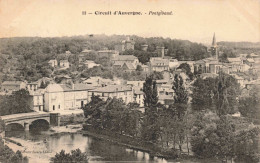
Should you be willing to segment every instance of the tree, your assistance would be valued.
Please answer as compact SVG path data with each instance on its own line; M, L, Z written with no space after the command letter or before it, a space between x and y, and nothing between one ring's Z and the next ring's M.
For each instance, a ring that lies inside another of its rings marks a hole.
M181 69L185 71L186 75L188 76L190 80L193 80L194 76L194 75L191 71L190 65L186 63L184 63L180 64L180 66L176 69Z
M239 100L239 105L238 107L239 111L244 117L248 117L251 121L258 121L259 124L260 120L260 96L259 91L260 93L260 87L258 86L253 86L252 88L248 90L249 92L249 96L241 96Z
M235 78L229 75L223 74L225 73L220 73L218 77L216 79L216 90L214 94L213 101L213 102L215 105L216 111L219 116L221 115L230 114L234 113L237 109L237 100L239 92L239 85Z
M206 110L208 109L212 110L213 104L213 98L212 100L215 90L215 82L214 78L209 78L203 79L199 77L200 78L197 78L193 84L192 92L191 97L192 95L192 109L198 111Z
M12 92L12 95L6 96L2 96L0 99L0 115L7 115L12 114L23 113L32 112L32 98L27 90L23 89L20 89L22 90Z
M143 119L142 128L142 136L145 140L150 141L156 142L159 136L160 131L160 127L158 123L157 124L159 115L158 112L158 95L157 91L156 82L153 78L153 75L147 77L145 82L143 86L144 98L145 114Z
M172 89L173 89L175 93L174 98L174 103L175 111L177 118L176 118L178 122L177 123L179 124L177 128L178 128L177 132L179 143L178 142L180 151L182 151L182 149L181 147L184 141L185 136L184 134L185 124L184 117L186 113L187 108L188 96L186 89L185 89L182 77L179 75L175 75Z
M88 157L86 153L81 152L81 150L79 149L75 149L77 150L73 150L69 153L65 153L65 151L63 150L60 151L60 153L56 153L56 155L55 156L51 158L51 161L55 163L73 163L77 162L88 163Z
M239 158L243 157L250 158L251 160L255 159L256 151L251 151L253 149L249 147L253 145L253 140L257 138L257 134L259 134L259 129L253 126L251 126L246 122L241 119L232 118L232 116L226 115L220 117L215 113L209 112L199 114L195 123L191 131L191 142L192 150L197 156L205 158L210 158L215 157L221 160L231 160L234 158Z
M229 75L222 73L221 72L217 78L208 78L204 79L198 78L196 80L193 84L192 103L192 109L195 110L211 110L218 113L218 115L232 114L233 113L237 110L237 100L240 88L235 78Z
M16 153L8 147L9 146L4 145L4 143L1 136L0 137L0 161L6 163L27 163L29 162L27 157L23 157L22 153L18 150Z
M155 107L157 105L158 101L158 95L157 91L156 82L153 77L153 75L151 75L147 77L144 84L143 84L144 100L144 106L149 108L150 107Z

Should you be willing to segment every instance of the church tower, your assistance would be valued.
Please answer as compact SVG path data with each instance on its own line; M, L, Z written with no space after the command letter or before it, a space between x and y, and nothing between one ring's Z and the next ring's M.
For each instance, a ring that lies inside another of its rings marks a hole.
M218 59L218 55L217 46L215 34L214 32L213 39L211 47L211 55L216 57L217 61Z

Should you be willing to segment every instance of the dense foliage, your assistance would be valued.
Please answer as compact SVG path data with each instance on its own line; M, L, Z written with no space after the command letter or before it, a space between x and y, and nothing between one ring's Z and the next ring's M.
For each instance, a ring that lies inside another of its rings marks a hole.
M186 63L184 63L180 64L180 66L176 69L179 69L184 70L184 71L191 81L192 80L194 79L194 75L191 71L191 69L190 65Z
M234 77L233 77L229 75L220 73L218 77L214 78L207 78L203 79L201 78L197 78L193 85L192 102L192 106L193 110L211 110L215 111L218 115L223 115L233 113L238 110L237 109L237 99L240 92L238 91L240 90L239 85Z
M108 98L105 102L97 96L92 96L91 98L91 102L89 103L83 108L85 117L87 118L86 122L96 129L102 129L112 131L121 134L125 134L133 136L136 136L138 132L138 127L141 113L136 109L138 106L138 104L131 103L127 105L120 99L113 98L113 99Z
M257 158L257 152L258 152L256 147L257 143L257 137L259 133L259 129L255 127L251 127L245 122L240 119L235 119L230 116L223 116L219 117L216 113L208 112L205 114L199 114L197 118L191 131L191 143L192 149L195 154L200 157L207 158L215 157L221 160L229 160L236 159L244 162L258 162L260 158Z
M27 157L23 157L22 153L19 151L16 152L16 153L11 150L8 146L4 145L4 142L0 136L0 162L7 163L28 163L28 159Z
M50 159L54 163L79 163L77 162L84 163L88 163L88 158L87 154L83 152L79 149L75 149L77 150L71 150L71 152L69 153L65 153L65 151L63 150L60 151L60 153L56 153L56 155Z
M239 106L238 108L241 114L245 117L249 118L251 121L256 122L259 124L260 122L260 90L259 86L254 86L248 90L249 94L245 96L241 96L239 100Z
M73 67L69 69L70 72L79 71L80 68L78 62L78 54L84 49L90 49L96 51L106 48L113 50L115 45L126 39L126 36L112 35L114 36L96 35L93 37L84 36L72 37L50 38L31 37L25 38L2 38L0 44L0 62L1 60L0 68L1 72L0 76L6 76L1 80L22 80L35 81L42 77L51 77L54 69L48 65L48 61L54 58L58 60L67 59ZM208 56L207 48L201 44L193 43L189 41L158 38L144 38L136 36L131 36L135 41L135 50L126 51L122 54L131 54L137 56L140 62L144 63L148 62L150 57L157 56L156 50L156 46L160 45L168 49L168 53L166 55L173 57L179 60L196 60L204 58ZM92 52L90 60L91 59L105 67L109 67L110 65L107 59L97 57L97 52ZM147 52L141 51L141 45L145 43L149 45ZM66 51L70 51L72 53L66 53Z
M11 95L1 96L0 99L0 115L7 115L12 114L23 113L32 112L32 97L27 90L23 89L22 89L18 91L14 91Z

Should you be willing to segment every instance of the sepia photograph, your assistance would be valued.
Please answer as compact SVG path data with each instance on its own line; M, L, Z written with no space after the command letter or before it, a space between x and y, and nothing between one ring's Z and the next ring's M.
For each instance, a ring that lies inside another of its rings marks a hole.
M112 0L0 0L0 163L260 163L260 0Z

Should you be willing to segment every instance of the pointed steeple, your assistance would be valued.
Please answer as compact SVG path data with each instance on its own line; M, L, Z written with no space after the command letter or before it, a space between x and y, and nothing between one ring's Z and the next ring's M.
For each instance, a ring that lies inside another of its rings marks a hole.
M218 45L216 43L215 32L214 32L212 44L212 47L216 47Z

